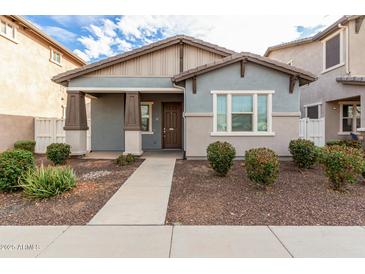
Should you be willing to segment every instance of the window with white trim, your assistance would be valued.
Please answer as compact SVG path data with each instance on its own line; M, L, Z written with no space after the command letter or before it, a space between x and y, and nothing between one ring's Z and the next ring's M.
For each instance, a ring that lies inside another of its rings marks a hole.
M213 97L213 135L259 135L272 134L272 121L271 117L272 113L272 97L273 91L212 91Z
M152 108L153 102L142 102L141 105L141 127L142 133L153 133L152 128Z
M7 20L5 20L1 18L0 21L0 35L5 37L11 40L15 41L16 37L16 28L15 24L14 24Z
M305 117L311 119L317 119L321 118L321 104L314 104L312 105L306 105L304 106L305 110Z
M331 70L344 64L343 51L343 33L344 32L340 31L330 36L323 41L323 71Z
M62 59L62 54L58 51L52 48L50 50L51 54L50 52L51 57L50 55L50 61L59 65L61 65Z
M358 127L359 128L360 128L361 114L361 110L360 103L356 102L352 103L351 102L347 103L340 103L340 133L345 133L356 132Z

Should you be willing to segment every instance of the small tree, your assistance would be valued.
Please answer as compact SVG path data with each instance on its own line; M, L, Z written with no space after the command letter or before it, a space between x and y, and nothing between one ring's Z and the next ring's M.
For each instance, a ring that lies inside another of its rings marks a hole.
M213 170L215 170L219 176L226 176L226 175L232 166L236 153L235 149L232 145L227 142L221 142L217 141L217 142L212 143L208 146L207 151L207 157Z
M261 186L265 188L266 186L270 185L276 181L278 177L279 173L279 162L277 154L273 151L267 148L254 148L246 151L245 156L245 165L248 178L252 181Z
M361 175L364 169L364 160L362 150L346 146L334 145L324 147L321 151L320 161L323 165L325 169L325 174L328 178L330 182L333 189L341 191L347 183L354 183L359 175Z
M311 167L316 163L318 154L317 149L313 142L309 140L301 139L294 139L296 140L291 140L289 144L289 150L293 157L293 159L296 164L299 168L309 168Z

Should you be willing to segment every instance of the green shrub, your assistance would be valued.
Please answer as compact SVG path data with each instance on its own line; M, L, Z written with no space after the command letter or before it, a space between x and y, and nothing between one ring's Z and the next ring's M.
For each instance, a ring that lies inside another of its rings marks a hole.
M325 146L321 151L320 158L321 165L323 163L325 170L325 174L328 178L334 190L342 190L346 183L354 183L359 175L361 175L364 169L364 162L362 150L350 147L337 145Z
M121 155L116 159L116 163L121 166L123 166L131 164L135 162L136 158L134 155L129 153L130 154L125 155Z
M44 167L42 166L34 171L28 171L25 177L22 185L24 192L28 197L35 198L46 198L60 194L73 188L76 184L76 177L71 167L56 167L52 166Z
M6 151L0 154L0 191L10 191L19 189L22 177L28 170L33 170L35 165L33 155L30 151L20 150L14 150L10 151Z
M248 178L252 181L264 187L273 183L277 180L279 173L279 162L277 154L273 151L267 148L254 148L246 151L245 156L245 165Z
M289 144L289 150L293 157L293 159L296 164L299 168L309 168L311 167L316 163L318 154L317 149L313 142L309 140L301 139L294 139L296 140L291 140Z
M232 166L236 153L235 149L232 145L227 142L221 142L217 141L217 142L212 143L208 146L207 151L207 157L213 170L215 170L219 176L226 176L226 175Z
M29 151L33 153L35 148L36 142L32 140L19 140L21 141L17 141L14 145L14 149L20 149Z
M326 143L327 146L332 146L337 145L350 147L360 149L362 149L362 145L361 141L357 140L349 140L345 139L343 140L331 140Z
M53 143L48 146L47 145L47 150L46 152L47 158L55 164L57 165L62 164L64 164L69 157L70 153L70 145L62 143Z

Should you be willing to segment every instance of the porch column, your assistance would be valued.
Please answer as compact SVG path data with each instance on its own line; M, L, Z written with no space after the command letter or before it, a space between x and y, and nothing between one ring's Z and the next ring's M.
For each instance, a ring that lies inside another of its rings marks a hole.
M87 150L87 132L88 128L87 121L85 101L85 95L80 91L67 91L67 96L66 115L65 124L64 128L65 132L66 143L71 146L71 155L82 155L86 154Z
M124 123L125 137L125 150L124 154L130 153L136 155L142 155L143 152L142 149L141 121L140 100L140 96L139 92L126 92L125 109L125 119Z

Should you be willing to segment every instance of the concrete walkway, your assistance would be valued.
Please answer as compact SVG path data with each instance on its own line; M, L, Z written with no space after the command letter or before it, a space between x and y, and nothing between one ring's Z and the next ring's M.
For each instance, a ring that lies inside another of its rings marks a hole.
M169 257L259 257L263 258L294 257L365 257L365 227L343 227L303 226L299 227L283 226L162 226L158 225L150 226L103 226L87 225L80 226L0 226L0 257L140 257L164 258Z
M93 218L89 224L98 225L160 225L164 224L168 203L175 162L175 157L151 157L146 158L141 165L127 180L122 186Z

